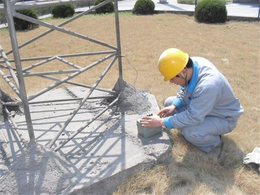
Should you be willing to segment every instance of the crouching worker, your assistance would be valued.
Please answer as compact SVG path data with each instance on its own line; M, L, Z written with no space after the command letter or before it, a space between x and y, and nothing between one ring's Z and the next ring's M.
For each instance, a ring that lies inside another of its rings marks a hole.
M165 101L164 105L165 107L157 113L160 117L153 116L147 116L142 118L141 123L143 126L152 127L164 126L170 129L181 129L182 133L186 140L208 154L213 156L220 157L223 143L221 137L221 135L231 132L236 127L238 119L243 112L243 108L241 106L239 101L235 96L228 81L225 77L211 62L204 58L200 57L192 57L178 49L171 48L164 51L159 58L158 68L165 80L180 86L180 92L175 96L168 97Z

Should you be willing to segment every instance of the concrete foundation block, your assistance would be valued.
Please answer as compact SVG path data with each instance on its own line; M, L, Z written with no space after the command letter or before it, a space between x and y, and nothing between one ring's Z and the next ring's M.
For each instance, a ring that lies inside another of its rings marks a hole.
M143 127L140 122L141 119L138 119L137 122L138 134L143 136L145 138L150 137L157 134L162 133L162 127L153 128L147 127Z
M3 124L0 120L0 140L4 140L6 157L9 162L15 163L16 167L12 166L12 169L8 167L4 168L5 179L0 182L0 191L9 194L34 194L39 192L42 194L112 194L120 184L130 178L133 174L141 171L161 163L165 164L172 162L171 154L172 150L171 143L167 134L160 128L152 128L142 127L139 121L137 126L136 121L140 118L139 109L139 101L136 103L137 96L129 100L132 103L119 102L129 107L122 112L116 105L105 112L81 132L66 145L56 152L53 151L59 144L81 128L95 117L100 110L105 105L102 100L96 99L91 100L84 104L80 110L54 144L52 148L47 147L53 138L78 106L78 102L74 101L70 103L66 102L62 102L39 104L30 104L30 111L36 140L38 148L32 147L23 149L23 145L27 146L30 138L28 132L25 130L27 126L25 118L22 112L14 115L12 119L20 126L16 131L7 119ZM78 87L68 87L55 89L35 99L35 101L62 99L68 99L72 97L84 98L89 91L89 89ZM146 97L147 105L151 105L147 111L150 113L158 113L159 109L155 96L151 94L147 93ZM92 96L108 96L107 92L95 90ZM24 175L29 175L33 178L29 180L24 180ZM130 87L127 89L125 97L132 92ZM26 157L24 150L29 151ZM38 184L41 177L41 185ZM6 139L10 137L10 141Z

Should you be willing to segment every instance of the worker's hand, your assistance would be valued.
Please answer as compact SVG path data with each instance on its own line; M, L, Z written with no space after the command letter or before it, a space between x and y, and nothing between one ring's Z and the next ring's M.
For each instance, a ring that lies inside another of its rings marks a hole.
M159 111L157 115L161 117L162 118L169 116L175 111L177 107L175 105L171 105L171 106L166 107Z
M140 123L143 125L141 126L151 127L155 127L153 128L157 127L164 126L164 122L163 119L157 116L144 116L140 121Z

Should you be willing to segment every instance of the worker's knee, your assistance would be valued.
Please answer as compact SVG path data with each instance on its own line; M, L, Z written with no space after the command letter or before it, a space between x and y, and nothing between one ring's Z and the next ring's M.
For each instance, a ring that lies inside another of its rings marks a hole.
M182 133L186 140L192 143L200 143L202 141L202 137L198 134L197 134L186 128L182 130Z
M167 98L164 103L164 107L166 107L171 106L173 102L176 98L176 96L171 96Z
M202 133L202 131L198 132L199 131L194 131L194 129L187 127L189 128L186 128L182 129L182 133L186 140L193 144L198 146L201 145L207 145L216 141L216 139L219 139L219 135L214 135L206 133Z

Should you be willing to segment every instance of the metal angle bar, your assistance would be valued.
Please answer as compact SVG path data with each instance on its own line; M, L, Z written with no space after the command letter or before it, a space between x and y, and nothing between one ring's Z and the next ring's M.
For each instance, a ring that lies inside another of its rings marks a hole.
M5 66L1 64L0 64L0 68L8 69L6 66L5 64ZM0 63L4 63L6 62L4 60L0 60ZM1 53L0 59L4 57L2 55ZM0 44L1 48L3 47L1 46ZM12 59L13 61L15 60L13 59ZM11 62L10 59L9 62ZM15 70L14 68L13 70ZM6 55L6 54L5 53L5 55Z
M92 86L82 84L70 81L65 81L67 82L63 82L65 83L73 85L82 87L87 88L91 88ZM96 90L106 92L113 94L118 94L118 92L112 90L101 88L96 88ZM58 81L61 80L53 77L43 75L39 76L45 78L52 80Z
M33 143L35 142L35 138L33 128L28 101L26 93L26 91L24 79L22 73L22 68L20 59L20 55L18 47L18 43L14 26L13 15L12 5L10 4L9 0L4 0L3 2L4 4L6 17L8 24L8 28L12 45L15 62L16 69L18 77L19 84L20 88L19 87L20 97L22 101L27 125L27 126L30 139L30 142Z
M22 104L22 102L3 102L1 103L5 106L21 106Z
M86 11L82 12L82 13L75 16L62 23L58 25L60 27L65 25L69 23L86 14L90 13L94 10L112 1L113 0L105 0L105 1L93 7ZM44 36L48 34L53 31L55 30L51 29L43 33L26 42L21 45L18 46L19 49L27 45ZM5 54L8 55L13 52L12 51L12 50L9 51ZM1 56L0 58L1 60Z
M15 122L11 116L11 115L8 109L5 107L4 110L6 113L8 117L13 125L15 129L18 130L18 126ZM17 131L17 132L18 132L19 131Z
M43 64L47 63L57 58L55 57L57 56L52 56L54 57L51 57L45 60L38 63L32 65L23 69L23 73L25 71L27 71L31 69L35 68L42 65Z
M12 89L17 95L19 98L20 96L19 91L12 83L4 73L0 69L0 74L6 82ZM104 98L115 97L113 96L119 93L117 92L112 90L101 88L97 88L94 90L106 92L108 93L115 94L111 96L103 96ZM91 86L78 83L74 82L66 81L65 83L82 87L87 88L91 88ZM9 106L18 106L22 105L22 102L20 101L16 101L18 102L5 102L4 105ZM61 80L53 77L42 75L39 76L45 78L52 80L59 81ZM29 104L34 104L34 102L29 102ZM92 99L92 97L88 98L91 99ZM83 98L78 98L81 99Z
M13 136L14 136L16 132L15 140L17 140L17 142L16 142L20 150L24 149L23 148L21 144L22 140L20 135L19 134L18 129L19 131L18 126L15 122L13 118L12 116L11 118L11 115L7 108L5 106L4 110L6 113L8 117L9 123L12 124L15 131L15 132L10 129L13 134ZM10 145L11 144L11 140L9 140ZM12 137L8 138L11 139L11 138Z
M22 1L22 2L19 0L12 0L11 2L13 3L16 10L28 9L32 7L36 8L45 7L53 6L58 5L72 3L76 3L78 1L86 1L84 0L65 0L53 1L55 0L49 1L31 1ZM5 8L1 5L0 6L0 11Z
M33 102L29 102L30 106L31 104L35 104L50 103L59 102L74 101L79 101L84 99L82 98L69 98L67 99L63 99L53 100L39 101ZM90 97L87 99L91 100L96 99L102 99L113 98L116 96L112 95L108 95L104 96L100 96ZM7 103L4 103L4 105L8 105L8 101ZM10 104L13 105L15 104Z
M13 90L18 96L19 98L19 92L18 90L12 83L4 73L0 70L0 74L7 83ZM70 81L65 81L67 82L63 82L65 83L81 87L87 88L91 88L91 86L78 83ZM118 92L112 90L101 88L96 88L95 90L101 91L113 94L118 94ZM41 77L52 80L59 81L61 80L53 77L42 75L39 76ZM21 103L22 102L18 101L18 104L21 105Z
M77 69L81 69L82 67L78 65L68 61L58 56L56 56L57 59L62 62L68 65Z
M60 102L75 101L79 101L83 99L84 98L69 98L67 99L59 99L51 100L39 101L29 102L29 105L40 104L49 103ZM106 95L104 96L97 96L87 98L90 100L96 99L100 99L115 98L115 95ZM5 106L20 106L21 104L21 102L0 102Z
M75 110L74 110L72 114L67 120L59 131L53 139L48 146L51 147L62 133L68 125L72 120L82 106L88 99L89 97L101 81L107 73L114 63L116 60L117 58L116 55L112 61L103 72L99 78L98 78L96 82L90 90L79 104Z
M34 104L48 103L57 102L72 101L78 101L84 99L82 98L72 98L70 99L63 99L51 100L41 101L29 102L29 105ZM21 106L22 104L22 102L21 101L18 101L14 102L3 102L1 103L5 106ZM110 95L100 96L90 97L87 99L101 99L105 98L104 99L116 97L114 96L119 94L117 93L118 94Z
M77 37L88 41L93 42L100 45L113 49L117 49L117 48L113 46L103 42L97 40L75 32L68 30L64 28L49 24L39 20L33 18L19 13L18 12L14 12L14 16L21 19L37 24L63 33Z
M24 72L34 68L42 65L49 62L54 60L56 59L68 65L77 69L79 69L83 67L79 66L78 65L68 61L58 56L54 56L50 58L40 62L32 65L28 67L23 69Z
M16 86L12 83L4 73L1 69L0 71L0 74L2 77L10 87L16 94L20 99L20 93Z
M123 72L122 67L121 50L120 33L119 19L118 10L118 0L114 0L115 14L116 33L117 42L118 56L119 73L119 90L121 91L123 87Z
M75 3L80 0L53 0L51 1L29 1L17 2L14 6L16 10L27 9L29 9L33 7L33 8L48 7L58 5L73 3ZM82 2L83 0L81 0ZM87 1L85 0L83 1Z
M26 77L34 76L45 75L62 74L73 73L77 72L81 72L79 69L77 70L62 70L54 71L38 72L27 72L23 73L23 76Z
M19 89L19 83L15 73L12 66L11 65L8 60L7 56L5 54L3 49L1 45L0 46L0 51L2 56L9 71L12 77L17 88Z
M65 4L72 3L76 2L76 0L61 0L57 1L28 1L16 2L18 3L14 4L14 7L16 10L29 9L33 7L34 8L48 7L53 6Z
M28 101L30 101L35 98L50 90L67 81L73 78L89 69L93 67L110 58L116 54L111 54L105 57L100 59L100 60L93 63L88 66L83 68L79 71L77 71L77 72L70 75L69 76L62 79L51 85L35 94L28 97Z
M7 69L9 69L7 67L1 64L0 63L0 68ZM2 62L4 62L3 60ZM10 61L9 60L9 62L10 62ZM14 70L15 70L15 69L14 68Z
M82 68L83 67L79 66L78 65L68 61L64 59L59 57L60 56L55 56L42 62L40 62L24 69L23 68L23 72L24 72L31 69L39 66L43 64L51 61L56 59L74 68L78 70ZM24 76L30 76L45 75L56 74L60 74L76 72L76 70L61 70L57 71L41 72L36 73L34 72L35 73L28 72L24 73Z
M117 51L115 50L110 50L112 51L107 51L95 52L83 53L73 54L57 55L55 55L63 58L69 57L67 58L72 57L78 57L83 56L98 55L109 54L114 53ZM52 56L44 56L42 57L25 58L21 58L21 61L29 61L40 60L44 60L54 57ZM14 59L9 59L9 62L14 62ZM0 61L0 63L1 63L5 61Z
M106 111L112 106L116 103L118 102L120 94L119 96L118 94L118 97L105 108L101 111L89 122L85 125L79 128L76 132L69 136L67 140L63 141L60 145L55 148L54 151L57 151L65 145L78 134L81 132L93 122Z
M34 7L32 8L45 7L49 7L57 5L66 4L73 2L82 1L87 1L85 0L58 0L58 1L53 0L51 1L47 1L49 2L44 1L40 2L34 1L21 2L14 4L14 8L17 10L28 9ZM102 2L94 7L94 5L91 9L90 7L91 11L92 11L114 0L107 0L103 2Z

